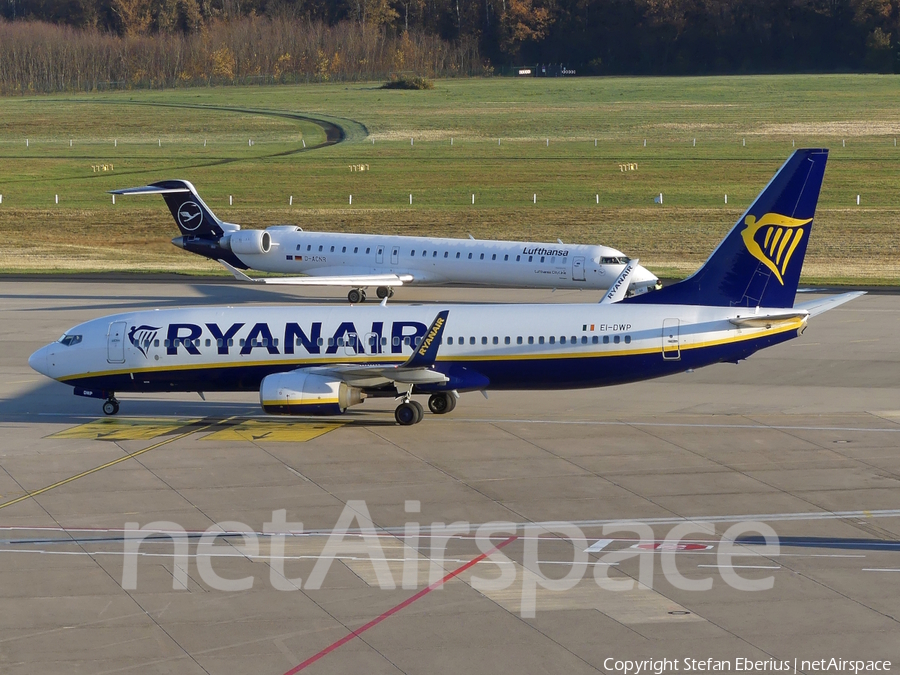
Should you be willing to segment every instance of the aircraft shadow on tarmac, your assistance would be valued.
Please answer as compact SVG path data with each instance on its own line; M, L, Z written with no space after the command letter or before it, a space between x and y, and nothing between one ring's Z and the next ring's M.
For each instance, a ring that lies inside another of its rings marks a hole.
M778 542L781 547L792 547L826 549L885 551L900 551L900 541L854 538L809 537L795 536L779 536ZM757 536L737 537L736 543L743 545L766 545L765 538Z
M168 395L161 392L156 399L121 397L122 409L118 416L108 416L101 414L101 400L75 396L71 387L47 380L35 384L33 388L19 392L11 398L0 400L0 423L35 423L39 419L46 423L78 425L97 419L126 420L130 417L179 418L200 418L207 424L231 418L244 419L252 418L259 424L283 425L289 423L337 424L372 427L385 426L396 426L392 411L383 409L349 410L341 416L277 416L265 415L252 393L248 393L246 402L235 401L185 400L183 393Z
M195 292L196 296L175 295L149 292L157 286L155 281L143 285L147 293L139 297L129 297L114 293L93 295L89 294L29 293L28 297L37 301L83 301L79 304L43 305L21 311L34 312L78 310L82 311L93 310L107 314L143 309L170 308L212 305L257 305L264 304L347 305L346 297L340 296L315 296L316 291L311 289L291 292L279 290L269 286L221 282L184 284ZM462 303L480 305L496 303L490 299L480 300L467 297L466 287L452 287L461 292L459 297L449 301L415 300L415 304L429 304L433 302L443 304ZM594 303L600 298L578 291L566 296L568 302ZM524 295L520 302L534 302L545 301L544 297L531 297ZM22 299L22 294L0 294L0 299ZM411 302L399 296L394 302L404 303ZM376 303L371 300L365 304L371 305Z
M261 287L224 284L202 284L188 284L197 293L196 297L167 294L155 294L149 293L140 297L129 298L117 294L101 295L73 294L69 295L32 293L28 296L38 301L43 300L83 300L82 304L43 305L25 310L34 312L76 310L97 310L107 314L117 311L127 311L140 309L167 308L202 305L268 304L288 304L300 302L307 304L334 304L342 301L334 298L316 298L302 297L289 293ZM0 299L21 298L22 295L0 295ZM154 286L148 285L148 291Z

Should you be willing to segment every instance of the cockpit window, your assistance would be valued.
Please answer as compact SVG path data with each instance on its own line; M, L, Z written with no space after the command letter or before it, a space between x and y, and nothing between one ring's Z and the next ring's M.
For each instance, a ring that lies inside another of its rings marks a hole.
M599 259L600 264L626 264L631 260L627 257L623 256L604 256Z
M82 339L82 335L63 335L58 342L66 346L70 346L81 343Z

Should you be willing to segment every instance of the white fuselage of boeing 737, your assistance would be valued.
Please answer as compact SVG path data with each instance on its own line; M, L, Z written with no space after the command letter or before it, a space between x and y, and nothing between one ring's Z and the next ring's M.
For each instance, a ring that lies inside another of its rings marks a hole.
M766 345L796 336L805 324L806 312L795 312L755 325L737 325L732 321L754 315L747 308L578 304L570 305L450 305L330 307L213 307L133 312L90 321L71 330L59 341L34 354L31 365L50 377L74 385L114 391L229 391L257 389L268 373L337 365L395 365L407 361L439 312L448 312L433 369L456 379L454 390L594 387L655 377L722 360L735 361Z

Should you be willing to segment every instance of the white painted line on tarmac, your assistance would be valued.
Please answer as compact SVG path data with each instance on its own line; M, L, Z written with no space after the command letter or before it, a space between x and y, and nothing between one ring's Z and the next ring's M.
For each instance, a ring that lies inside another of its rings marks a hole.
M782 430L793 431L830 431L853 432L877 432L900 433L900 426L895 428L873 427L843 427L788 425L742 424L712 424L664 422L576 420L503 419L475 418L458 418L448 417L444 422L491 423L504 424L508 423L523 424L585 425L590 426L622 426L645 427L720 429Z
M900 568L863 568L862 571L871 572L900 572Z
M824 511L734 515L680 516L649 518L622 518L573 521L565 524L585 528L614 525L626 528L629 524L670 525L688 522L695 523L733 523L754 521L765 522L779 522L841 520L849 519L870 520L879 518L900 517L900 509L884 510ZM189 530L137 529L18 525L14 526L0 526L0 531L23 531L71 533L79 532L124 534L129 533L145 536L150 534L183 536L194 534L203 534L207 530ZM405 534L405 526L386 527L374 529L356 529L341 533L350 536L396 536ZM544 529L552 531L559 525L559 521L512 523L517 527L529 532ZM328 529L278 533L288 536L307 537L330 536L333 531ZM247 530L215 532L220 536L251 534L269 538L272 533ZM429 536L432 527L424 524L419 529L420 536ZM470 531L491 523L468 523ZM445 533L442 525L438 527L440 533ZM523 534L519 539L529 537Z
M585 552L592 553L601 551L607 546L616 540L610 539L600 539L586 549L585 548Z
M698 565L698 567L703 568L720 568L743 569L781 569L781 566L762 566L740 565Z

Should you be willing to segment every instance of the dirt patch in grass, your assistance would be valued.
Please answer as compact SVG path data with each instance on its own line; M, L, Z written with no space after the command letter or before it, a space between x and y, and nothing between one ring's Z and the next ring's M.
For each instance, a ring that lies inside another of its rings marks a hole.
M815 136L854 137L894 135L900 134L900 121L894 122L881 122L861 120L849 120L847 121L821 122L810 122L783 124L767 124L755 131L747 131L746 135L782 135Z

